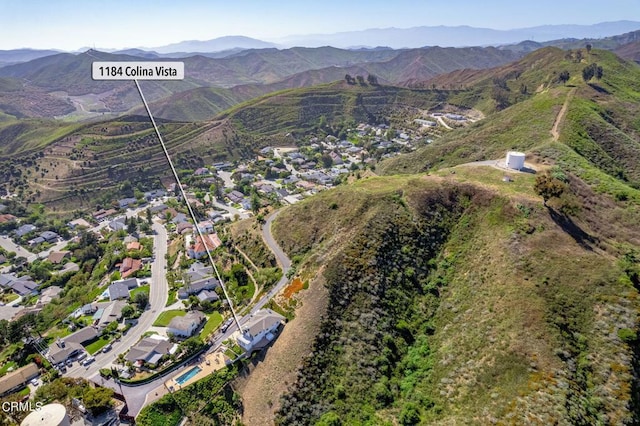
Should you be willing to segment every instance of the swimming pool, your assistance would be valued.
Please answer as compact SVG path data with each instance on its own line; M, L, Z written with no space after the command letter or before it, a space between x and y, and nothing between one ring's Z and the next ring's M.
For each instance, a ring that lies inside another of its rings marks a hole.
M202 371L200 367L196 366L191 369L174 380L179 384L182 385L201 371Z

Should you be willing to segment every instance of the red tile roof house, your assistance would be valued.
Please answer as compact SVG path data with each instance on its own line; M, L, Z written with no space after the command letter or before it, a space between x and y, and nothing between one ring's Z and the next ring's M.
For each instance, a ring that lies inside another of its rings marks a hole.
M209 235L204 235L204 242L198 235L195 239L195 243L189 247L188 254L191 258L198 259L204 257L207 253L205 246L205 243L210 251L214 250L222 244L219 238L216 234L211 234Z
M140 270L142 266L142 261L138 259L135 259L128 257L123 260L123 261L119 269L121 276L123 279L128 277Z

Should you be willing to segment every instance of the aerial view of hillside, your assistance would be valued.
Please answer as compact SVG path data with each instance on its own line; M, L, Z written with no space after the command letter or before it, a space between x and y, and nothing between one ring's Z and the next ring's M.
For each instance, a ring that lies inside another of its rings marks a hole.
M407 0L309 4L291 1L218 4L201 0L178 2L33 2L0 4L0 147L0 424L9 426L356 425L636 425L640 417L640 5L624 0L576 5L541 0L535 5L494 1L451 4Z

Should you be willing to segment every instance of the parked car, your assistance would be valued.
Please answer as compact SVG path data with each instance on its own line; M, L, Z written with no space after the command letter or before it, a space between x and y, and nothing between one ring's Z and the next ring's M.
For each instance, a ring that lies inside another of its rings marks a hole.
M232 325L233 321L234 320L230 318L226 320L221 327L221 329L223 333L227 331L228 328Z
M73 360L70 359L66 361L66 365L68 366L72 366L73 364Z
M79 361L80 361L87 357L87 353L85 352L83 352L75 358Z
M31 379L29 383L34 386L38 386L40 383L38 379L36 378L32 378L34 379Z
M84 366L87 366L93 362L95 361L95 357L91 356L87 358L82 362L83 367Z
M102 348L102 352L105 353L111 350L112 348L112 344L110 343L106 345Z

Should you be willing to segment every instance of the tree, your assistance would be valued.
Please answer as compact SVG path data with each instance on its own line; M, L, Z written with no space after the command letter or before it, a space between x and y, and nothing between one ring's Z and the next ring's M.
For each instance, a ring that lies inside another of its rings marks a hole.
M544 206L547 206L547 202L552 198L556 197L560 197L566 189L566 185L558 179L550 175L545 173L537 176L535 180L534 187L534 191L543 198L543 202Z
M152 223L152 214L150 208L147 208L146 211L146 216L147 222L150 226Z
M140 308L138 309L144 310L146 307L149 301L149 296L144 292L139 292L135 294L133 298L133 302Z
M367 78L367 82L371 85L373 86L377 86L379 84L378 81L377 76L370 74L369 74Z
M565 70L560 73L558 78L560 79L558 80L564 84L568 81L570 77L570 73L569 72Z
M586 47L587 53L590 53L592 49L592 45L588 43L587 43L585 47Z
M355 84L355 80L354 79L350 74L346 74L345 76L345 80L348 84L352 85Z
M248 275L243 265L241 264L234 264L231 269L231 273L235 280L239 287L240 286L244 286L248 284Z
M360 75L357 75L356 78L358 82L358 84L363 85L364 87L365 83L366 85L364 77Z
M124 318L131 318L135 313L135 308L131 305L128 304L123 307L121 313Z
M333 164L333 160L330 155L329 155L325 153L323 155L322 153L321 159L324 168L330 168Z
M589 82L592 78L601 79L603 75L603 68L596 63L594 62L583 69L582 74L585 82Z
M108 388L100 387L96 387L87 389L82 398L82 400L85 406L94 416L103 413L112 407L113 390Z

